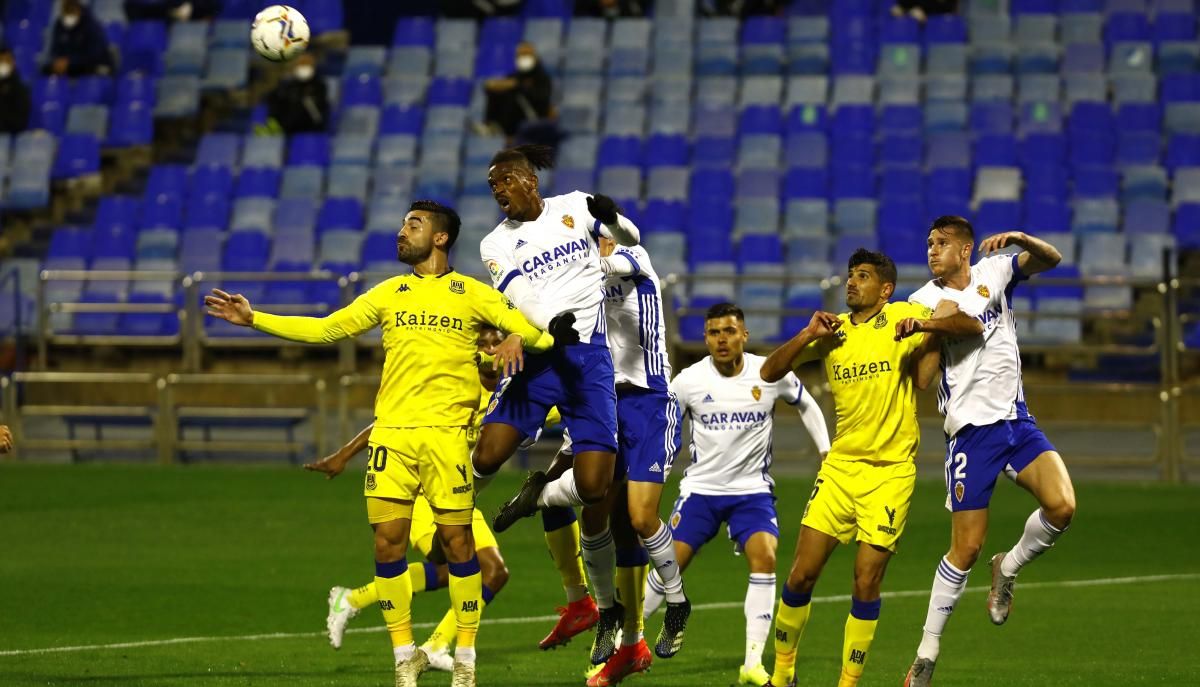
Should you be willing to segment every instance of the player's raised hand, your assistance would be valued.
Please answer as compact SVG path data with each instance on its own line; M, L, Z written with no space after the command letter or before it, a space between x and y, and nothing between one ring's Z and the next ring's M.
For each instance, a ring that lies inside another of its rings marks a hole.
M1009 246L1014 245L1023 246L1025 238L1025 233L1018 231L1010 231L996 234L985 239L979 244L979 251L982 255L987 256L991 255Z
M250 304L246 298L240 294L229 294L218 289L213 289L210 295L205 297L205 304L208 309L207 314L230 322L240 326L250 326L253 321L253 311Z
M823 311L817 311L813 315L807 328L814 338L820 338L830 336L841 327L841 321L835 314Z
M614 200L607 196L600 194L596 194L588 197L586 202L589 213L603 224L609 225L617 223L618 208Z
M922 320L915 318L904 318L896 323L894 341L900 341L922 331Z
M11 432L8 426L0 425L0 453L6 453L12 450L13 440Z
M343 456L339 453L335 453L317 461L304 464L303 469L310 471L319 472L325 474L327 479L332 479L343 472L349 459L349 456Z
M504 377L510 377L524 370L524 361L523 338L518 334L510 334L498 345L493 353L493 369L499 372Z

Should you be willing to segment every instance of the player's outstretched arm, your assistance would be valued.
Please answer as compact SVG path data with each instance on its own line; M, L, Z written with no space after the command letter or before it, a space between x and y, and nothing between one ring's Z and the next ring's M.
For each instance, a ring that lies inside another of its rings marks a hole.
M13 438L9 427L5 425L0 425L0 454L11 451L13 446Z
M324 473L328 479L332 479L340 474L352 458L367 447L373 426L373 422L365 428L349 442L329 456L314 462L303 465L305 470Z
M812 317L809 324L790 340L773 351L764 362L760 370L760 377L764 382L773 383L781 379L793 368L795 360L808 345L819 339L830 336L841 327L841 322L835 314L818 310Z
M979 252L987 257L1010 245L1016 245L1024 249L1018 256L1018 265L1024 276L1031 276L1048 270L1058 265L1062 258L1061 252L1051 244L1024 232L1012 231L994 235L985 239L980 243Z
M595 194L587 198L587 208L590 214L601 223L617 244L623 246L631 246L638 245L640 241L640 230L626 217L619 214L616 203L610 197L600 194Z
M241 326L250 326L265 333L288 340L305 343L331 343L363 333L379 324L379 311L370 301L372 292L364 293L348 306L322 318L295 316L282 316L253 310L247 299L240 294L230 294L214 288L210 295L205 297L208 314Z

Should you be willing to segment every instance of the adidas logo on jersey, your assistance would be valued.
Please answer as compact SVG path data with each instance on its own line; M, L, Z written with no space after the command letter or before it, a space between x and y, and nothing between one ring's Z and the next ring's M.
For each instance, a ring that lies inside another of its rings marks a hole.
M515 249L519 249L527 244L527 242L522 239L518 239L518 240L515 245Z
M702 402L707 403L715 402L711 394L706 394Z
M658 462L656 462L649 468L649 472L656 473L661 473L662 471L660 466Z

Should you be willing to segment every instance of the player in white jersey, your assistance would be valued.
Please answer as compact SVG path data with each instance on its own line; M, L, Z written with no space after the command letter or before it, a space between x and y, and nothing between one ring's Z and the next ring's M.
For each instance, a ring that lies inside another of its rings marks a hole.
M616 398L612 360L605 336L603 277L598 250L600 236L608 236L624 247L638 244L639 230L619 213L611 198L577 192L543 199L539 191L537 170L552 166L553 150L544 146L518 146L495 154L487 177L494 197L507 219L481 242L480 254L495 284L531 321L542 323L556 338L555 350L526 359L522 373L504 379L494 395L472 458L477 477L492 476L526 437L535 435L550 408L557 406L572 437L576 453L575 468L550 483L542 471L532 473L519 493L502 507L493 524L496 532L503 532L517 520L547 506L579 506L602 501L613 479L617 444Z
M771 678L762 664L762 654L772 623L776 584L776 554L779 532L773 492L774 483L769 473L773 454L773 418L777 398L798 407L802 420L822 456L829 451L830 441L825 421L817 404L792 371L775 383L764 382L759 373L765 357L743 352L748 336L741 309L729 302L710 307L705 319L705 342L710 355L677 374L670 386L686 416L691 418L690 452L692 461L684 475L670 521L679 566L684 570L700 548L715 536L723 522L737 549L745 554L750 574L744 609L747 623L745 660L739 671L738 683L761 686ZM645 613L649 616L662 600L664 591L660 580L652 573L648 585Z
M1004 623L1009 613L1015 579L1021 568L1053 545L1070 524L1075 512L1075 492L1062 458L1037 426L1025 403L1015 321L1011 308L1012 292L1020 281L1058 265L1061 255L1055 247L1023 232L1005 232L982 240L979 251L984 257L973 267L970 262L975 243L972 225L962 217L944 216L934 221L927 239L929 267L935 278L912 295L909 300L935 309L942 301L953 301L959 310L952 317L929 320L903 320L896 328L900 337L925 330L942 334L942 381L939 388L939 407L945 418L947 507L953 512L950 550L940 562L934 580L922 640L904 685L915 687L929 686L940 649L940 636L966 585L968 573L980 554L987 533L989 501L999 474L1006 473L1033 495L1040 505L1027 519L1022 536L1013 548L991 558L992 586L987 603L990 619L997 625ZM1020 253L993 255L1011 245L1022 249Z

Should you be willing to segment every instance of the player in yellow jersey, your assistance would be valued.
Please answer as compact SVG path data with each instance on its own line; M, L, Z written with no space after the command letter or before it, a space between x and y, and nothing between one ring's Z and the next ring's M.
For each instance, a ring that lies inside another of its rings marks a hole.
M795 557L776 613L775 666L769 686L793 685L796 648L810 614L812 591L828 558L839 543L858 542L851 613L846 623L839 687L855 686L862 674L880 613L880 588L886 567L903 531L916 476L914 460L919 442L915 388L926 388L937 373L939 343L926 334L898 340L895 325L908 318L929 318L928 308L905 302L888 303L895 289L896 267L886 255L860 249L849 259L846 289L847 314L816 313L808 326L766 358L760 373L764 381L775 382L801 363L822 358L835 403L836 429L831 448L821 467L804 514Z
M411 565L408 572L414 593L435 591L445 585L448 573L444 555L435 539L436 527L429 502L422 494L415 499L409 540L427 559L422 566ZM335 586L330 591L328 601L327 630L331 644L335 649L340 648L348 622L366 607L378 603L378 591L373 581L354 588ZM482 573L484 606L488 606L506 583L509 575L497 542L480 511L476 508L473 513L472 530ZM478 370L481 387L480 407L468 431L468 446L473 448L487 406L499 380L499 376L493 368L492 356L503 338L497 329L487 326L480 330L476 344L481 357ZM452 607L425 642L418 649L426 654L431 669L448 671L453 670L449 647L454 638L455 614ZM331 479L341 474L350 460L367 448L372 426L368 426L353 439L330 456L304 466L308 470L322 473ZM553 408L546 421L547 427L561 422L561 416Z
M368 519L375 531L376 588L393 646L397 687L415 686L428 661L412 642L411 589L406 557L415 497L421 492L428 498L449 570L449 590L457 621L457 640L452 687L475 687L475 643L482 603L482 581L471 526L475 495L466 436L479 405L479 386L476 368L476 335L481 326L489 324L511 333L496 349L495 366L510 375L524 368L523 346L544 351L553 346L553 338L531 325L498 291L449 268L448 253L458 235L461 221L453 210L431 201L414 202L397 237L397 257L414 271L388 279L357 298L353 303L323 318L278 316L254 311L245 297L216 290L205 299L209 315L291 340L309 343L331 343L381 326L385 358L382 381L375 403L376 420L369 439L365 486Z

